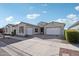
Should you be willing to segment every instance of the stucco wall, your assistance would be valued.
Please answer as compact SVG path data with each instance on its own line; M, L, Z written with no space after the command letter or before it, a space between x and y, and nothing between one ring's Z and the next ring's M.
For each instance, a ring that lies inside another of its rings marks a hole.
M15 28L11 26L7 26L3 29L5 30L5 34L12 34L12 33ZM6 33L6 29L7 27L7 31Z
M4 33L9 34L11 34L12 30L13 32L15 28L16 30L16 35L20 35L23 36L27 35L27 28L32 28L32 32L33 36L35 34L40 34L40 27L34 26L29 25L24 23L22 23L18 24L18 25L14 27L10 26L8 27L7 25L5 28L6 31L6 27L8 31ZM58 23L49 23L48 25L44 26L44 34L46 34L46 29L49 28L61 28L61 35L64 35L64 24ZM19 33L19 28L20 26L24 26L24 33ZM35 28L38 28L38 32L35 32Z
M32 28L32 34L38 34L39 32L40 31L36 32L35 33L35 28L39 28L38 27L27 25L22 23L20 24L16 27L16 35L20 35L23 36L27 35L27 28ZM20 26L24 26L24 33L19 33L19 28Z
M45 26L44 27L44 34L46 34L46 29L49 28L60 28L61 30L61 34L59 34L63 36L64 34L64 24L56 23L51 23Z
M17 24L16 31L16 35L20 35L24 36L26 33L26 28L25 24L19 24L18 26ZM24 33L19 33L19 28L20 26L24 26Z

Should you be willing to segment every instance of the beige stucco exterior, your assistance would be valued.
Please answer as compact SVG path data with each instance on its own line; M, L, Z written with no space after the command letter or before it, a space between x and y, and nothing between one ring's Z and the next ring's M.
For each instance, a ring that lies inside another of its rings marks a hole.
M62 30L60 32L62 33L59 35L64 35L64 24L62 23L54 22L46 23L46 24L42 26L43 25L39 26L38 26L26 23L22 22L18 24L13 27L12 25L9 25L4 28L5 30L6 35L7 34L11 34L12 32L12 31L16 30L16 35L18 35L23 36L28 35L27 32L28 28L31 28L32 30L32 35L39 34L41 33L40 28L43 27L44 29L44 35L48 35L46 33L46 29L49 28L60 28ZM24 33L20 33L19 30L19 29L22 25L24 28ZM39 29L38 30L38 32L35 32L35 28ZM7 27L7 31L6 33L6 29Z
M44 26L44 34L46 34L46 29L49 28L60 28L61 30L61 35L64 35L64 28L65 24L64 23L52 22Z
M27 35L27 30L28 28L32 28L32 36L34 34L38 34L39 32L39 29L38 31L38 32L35 32L35 28L39 28L38 29L40 28L36 26L35 26L22 23L21 23L17 25L16 31L16 35L20 35L23 36ZM19 28L20 26L24 26L24 33L19 33Z

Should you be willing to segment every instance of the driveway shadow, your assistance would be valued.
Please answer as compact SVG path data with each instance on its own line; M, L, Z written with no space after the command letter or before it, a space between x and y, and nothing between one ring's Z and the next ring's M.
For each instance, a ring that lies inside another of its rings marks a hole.
M0 39L0 41L1 41L9 45L10 44L22 41L23 40L18 40L14 39L10 38L12 39L8 38L4 38L6 39Z
M26 36L26 37L22 37L22 36L10 36L10 35L5 35L5 38L2 38L0 37L0 47L5 47L6 46L14 43L18 43L18 42L24 41L24 40L32 39L33 38L33 36ZM21 38L19 39L19 38ZM20 40L20 39L22 39ZM12 38L13 37L13 38Z
M3 47L10 44L22 41L23 40L18 40L10 38L0 38L0 47Z

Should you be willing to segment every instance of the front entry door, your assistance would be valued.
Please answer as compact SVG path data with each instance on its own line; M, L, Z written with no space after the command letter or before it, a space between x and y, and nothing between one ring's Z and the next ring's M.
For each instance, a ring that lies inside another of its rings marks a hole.
M40 34L44 34L44 28L42 26L40 29Z

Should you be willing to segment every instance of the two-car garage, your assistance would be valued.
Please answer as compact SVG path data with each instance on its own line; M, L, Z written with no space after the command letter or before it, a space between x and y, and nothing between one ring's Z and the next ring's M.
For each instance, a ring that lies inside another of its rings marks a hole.
M48 23L48 24L44 26L44 34L49 35L60 35L60 36L64 35L64 28L65 24L63 23L53 22L52 22Z
M61 33L61 28L46 28L46 35L60 35Z

